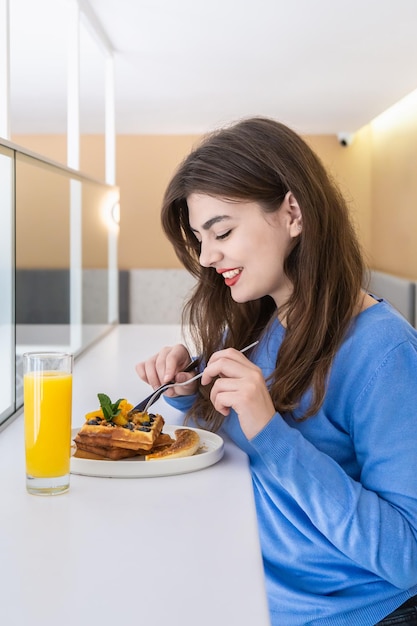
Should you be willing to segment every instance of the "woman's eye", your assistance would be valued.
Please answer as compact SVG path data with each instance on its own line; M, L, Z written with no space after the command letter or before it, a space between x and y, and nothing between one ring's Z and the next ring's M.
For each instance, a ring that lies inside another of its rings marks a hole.
M225 239L230 235L231 231L231 230L226 231L226 232L216 236L217 241L218 240L222 240Z

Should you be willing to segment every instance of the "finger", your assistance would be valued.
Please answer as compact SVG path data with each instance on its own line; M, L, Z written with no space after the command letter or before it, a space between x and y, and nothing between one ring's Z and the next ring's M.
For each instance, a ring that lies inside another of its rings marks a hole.
M229 415L231 408L234 408L234 403L236 396L236 391L234 388L228 389L215 389L216 383L212 389L210 395L210 399L215 409L220 413L225 416Z
M184 346L178 345L174 346L167 346L161 349L159 353L156 355L155 362L155 367L157 378L157 384L154 386L159 386L173 380L177 371L179 371L181 362L181 354L185 361L187 357L183 354L188 354Z
M238 362L250 362L248 358L243 353L238 350L234 348L224 348L226 349L219 350L213 353L210 358L208 362L214 362L220 359L225 358Z
M201 382L202 385L207 385L217 376L227 376L224 364L227 359L231 363L241 364L243 366L249 366L253 365L241 352L233 348L227 348L213 353L208 362L202 377ZM228 369L230 376L232 370Z
M145 382L152 385L155 381L157 379L157 375L154 362L156 358L156 355L145 361L141 362L136 365L135 369L139 377Z
M161 381L165 371L164 364L163 366L164 360L160 358L160 354L153 357L145 362L145 370L146 380L154 389L160 386L162 383Z
M165 370L163 378L163 383L167 383L172 380L176 380L176 375L188 364L190 360L190 356L186 348L182 344L178 344L171 349L168 353L166 357L165 364Z
M198 385L197 381L193 381L190 385L186 385L176 386L170 389L173 395L189 395L195 392ZM180 372L175 376L175 381L179 383L183 383L190 380L194 377L193 373Z
M144 362L140 362L135 365L135 370L138 376L143 380L145 380L145 369Z
M243 358L238 358L220 355L210 359L203 373L202 380L202 384L205 385L211 382L215 377L238 378L242 378L257 367L242 355L238 355Z
M218 378L212 387L210 398L213 405L217 411L226 416L229 414L232 408L238 416L243 431L249 439L258 432L271 420L275 413L275 408L265 383L256 376L252 376L244 380L240 380L223 378Z
M165 391L164 395L171 397L173 396L182 395L184 392L182 387L171 387ZM179 383L184 382L187 378L188 374L181 372L180 372L175 375L174 380ZM187 390L185 390L185 394L189 394Z
M231 408L235 408L234 404L237 398L238 398L239 390L242 386L242 382L240 379L222 378L217 378L210 392L210 400L217 411L224 415L228 415Z

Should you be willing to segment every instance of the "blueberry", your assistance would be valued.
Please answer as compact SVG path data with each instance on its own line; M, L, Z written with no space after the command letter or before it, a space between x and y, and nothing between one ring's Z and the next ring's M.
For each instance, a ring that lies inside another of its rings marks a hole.
M146 432L150 432L151 430L152 429L146 426L141 426L139 429L139 431Z
M88 420L87 424L90 425L98 425L99 423L100 422L96 419L92 419Z

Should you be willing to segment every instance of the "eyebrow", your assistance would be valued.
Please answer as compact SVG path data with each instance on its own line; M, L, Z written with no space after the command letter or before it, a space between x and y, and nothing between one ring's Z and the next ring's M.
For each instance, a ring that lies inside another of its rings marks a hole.
M212 218L206 221L202 226L203 230L209 230L213 225L222 221L230 219L230 216L226 215L220 215ZM193 232L197 232L197 230L192 228L190 227Z

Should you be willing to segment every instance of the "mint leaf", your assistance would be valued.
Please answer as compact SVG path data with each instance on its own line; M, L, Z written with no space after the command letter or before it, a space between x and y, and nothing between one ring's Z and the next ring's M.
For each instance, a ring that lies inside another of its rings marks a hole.
M114 403L111 405L112 417L116 417L121 411L121 410L119 407L119 405L121 401L121 399L120 399L115 403Z
M106 394L100 393L98 394L97 394L100 404L101 407L103 407L103 405L107 406L111 406L111 401L109 397Z
M113 417L117 416L120 412L119 406L122 399L116 400L118 402L112 403L110 398L105 394L101 393L97 394L104 417L108 421L112 421Z
M111 405L112 407L113 415L115 416L119 414L121 410L119 407L120 403L122 400L122 398L121 398Z

